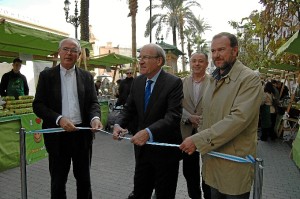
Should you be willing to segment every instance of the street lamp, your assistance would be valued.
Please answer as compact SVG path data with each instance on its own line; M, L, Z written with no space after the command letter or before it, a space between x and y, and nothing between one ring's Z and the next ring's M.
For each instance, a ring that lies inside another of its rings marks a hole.
M149 25L150 35L150 44L152 41L152 0L150 0L150 21Z
M78 16L78 7L77 9L78 0L75 0L75 8L74 15L70 15L69 17L69 12L70 8L69 7L71 3L70 4L69 0L65 0L64 3L65 7L64 8L66 18L65 18L67 23L72 23L70 24L74 25L75 29L75 37L77 40L77 31L78 27L80 24L80 16Z

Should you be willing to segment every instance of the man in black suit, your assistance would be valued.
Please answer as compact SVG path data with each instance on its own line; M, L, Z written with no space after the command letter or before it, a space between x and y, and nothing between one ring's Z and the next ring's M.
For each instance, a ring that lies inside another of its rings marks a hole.
M118 118L114 127L113 135L114 139L118 139L121 133L126 131L125 129L132 120L135 115L138 118L137 125L138 132L130 139L135 147L136 162L134 180L134 196L131 198L143 199L147 199L151 197L153 189L155 189L157 199L175 199L177 182L178 178L179 162L181 155L180 150L176 147L171 147L157 146L146 144L147 141L154 142L178 144L182 139L180 131L180 123L182 112L182 106L181 102L183 98L182 83L181 79L173 75L167 73L161 68L165 63L166 58L164 50L158 44L147 44L141 48L139 60L141 75L135 78L132 84L131 91L126 103ZM149 89L151 94L150 97L146 97ZM145 102L145 98L149 98L149 102Z
M88 199L92 198L90 177L90 169L93 134L97 129L102 128L100 120L100 109L96 94L92 75L87 71L78 68L75 64L80 55L81 51L80 43L75 39L71 38L67 38L60 41L59 48L60 64L50 69L42 71L40 74L33 106L34 113L39 117L43 119L43 129L62 127L66 132L61 132L44 134L44 139L46 148L49 155L49 168L51 179L51 199L62 199L66 198L66 184L70 168L71 160L73 167L73 171L77 186L77 199ZM78 127L91 127L93 130L78 130Z

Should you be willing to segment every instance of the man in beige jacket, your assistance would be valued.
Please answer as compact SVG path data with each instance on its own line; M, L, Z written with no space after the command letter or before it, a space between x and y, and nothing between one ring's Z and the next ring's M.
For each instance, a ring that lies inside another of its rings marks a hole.
M254 175L254 165L247 163L240 163L206 155L205 154L211 151L215 151L236 156L243 157L250 155L256 157L257 133L259 110L262 92L260 80L253 71L245 66L237 59L238 53L238 42L236 37L232 34L223 32L218 34L213 37L211 48L212 58L216 69L209 78L208 83L204 92L202 101L203 113L203 126L197 133L185 139L180 146L181 150L191 155L197 149L203 156L203 167L202 172L204 180L211 188L211 198L217 199L226 198L244 199L249 197Z
M188 76L183 79L183 88L184 98L182 103L183 107L183 111L181 123L181 132L183 139L196 133L198 127L202 122L202 110L201 103L203 95L204 90L208 79L206 73L206 69L208 65L208 58L207 54L201 53L194 53L190 59L190 63L192 74ZM198 151L190 155L183 153L183 174L186 180L189 197L193 199L201 199L200 180L200 174L199 155ZM209 199L210 193L210 189L206 184L202 183L202 187L204 191L204 195L206 199Z

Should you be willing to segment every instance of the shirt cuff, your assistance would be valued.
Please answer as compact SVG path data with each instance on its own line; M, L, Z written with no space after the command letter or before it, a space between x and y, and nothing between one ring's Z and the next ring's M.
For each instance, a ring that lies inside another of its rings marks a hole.
M98 119L101 121L99 117L97 116L96 116L92 118L90 124L92 126L91 124L93 120Z
M59 121L63 116L60 115L56 120L56 125L59 126Z
M151 142L153 142L153 136L149 128L144 129L146 130L149 136L149 137L148 141Z
M189 122L189 119L191 115L187 110L183 108L182 119L183 122L185 123Z

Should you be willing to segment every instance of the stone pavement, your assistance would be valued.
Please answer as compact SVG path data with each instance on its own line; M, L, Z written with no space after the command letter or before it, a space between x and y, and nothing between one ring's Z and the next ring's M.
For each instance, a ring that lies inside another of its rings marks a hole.
M133 188L133 176L134 168L133 147L131 143L126 140L118 142L113 140L109 134L97 133L93 149L93 157L91 169L92 187L94 199L126 199ZM293 161L289 158L290 148L287 143L283 143L280 139L274 142L258 142L258 157L263 158L265 167L264 171L263 192L263 199L293 199L300 198L300 174L298 169L295 165ZM48 169L48 160L44 159L36 163L27 166L27 185L28 199L45 199L50 198L50 179ZM0 173L0 199L16 199L21 198L20 168L15 168ZM188 199L186 188L186 184L180 168L176 199ZM75 180L72 172L70 172L67 187L67 193L69 199L76 199L76 191Z

